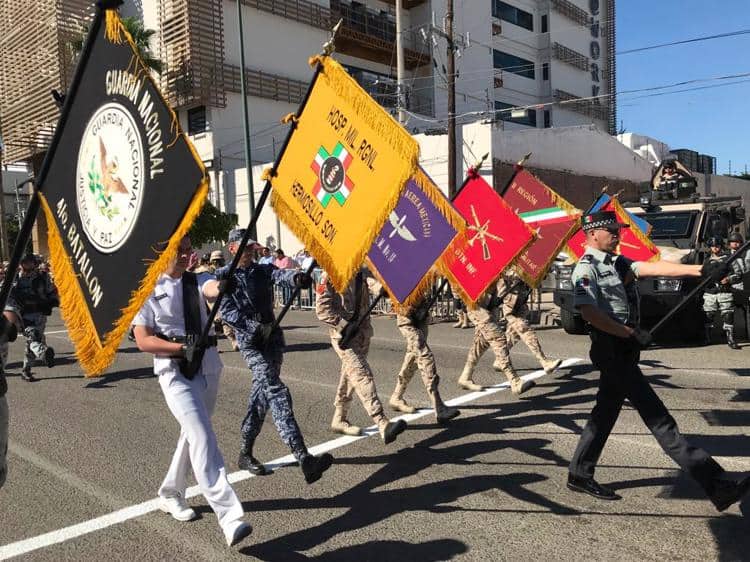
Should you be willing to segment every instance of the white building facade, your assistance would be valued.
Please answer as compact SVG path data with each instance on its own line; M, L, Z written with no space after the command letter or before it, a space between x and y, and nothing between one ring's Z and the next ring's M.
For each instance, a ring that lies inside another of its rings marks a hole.
M488 119L496 131L587 124L608 132L614 125L614 106L607 95L614 89L614 0L455 0L454 25L456 64L456 112L459 124ZM307 57L320 51L334 22L343 19L335 56L379 103L392 110L396 105L395 1L311 0L241 0L251 132L251 156L254 165L275 160L288 129L278 121L285 115L296 110L312 74ZM238 213L241 224L249 219L247 180L237 170L245 167L242 101L239 91L240 63L236 0L138 0L146 28L157 30L156 55L166 64L159 81L213 177L212 201L222 210ZM447 43L443 31L445 0L403 0L402 24L405 53L405 103L408 117L407 127L414 133L444 129L447 117ZM263 185L253 182L256 200Z

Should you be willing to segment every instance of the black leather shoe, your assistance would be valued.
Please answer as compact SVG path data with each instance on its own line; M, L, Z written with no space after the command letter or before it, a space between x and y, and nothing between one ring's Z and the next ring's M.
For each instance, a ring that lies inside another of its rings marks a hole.
M618 500L622 498L611 489L599 484L592 478L586 479L573 476L569 474L567 483L567 487L571 490L582 493L588 494L598 499L609 500Z
M407 426L406 422L400 419L394 422L388 422L384 429L382 437L385 444L389 444L395 440L397 436L405 430Z
M724 511L734 503L740 500L747 494L750 489L750 475L739 481L731 480L720 480L716 483L714 492L710 495L710 499L718 511Z
M301 463L301 468L307 483L311 484L319 480L324 472L332 465L333 459L332 455L328 453L317 456L309 455L303 458Z
M238 461L238 467L241 469L246 470L257 476L270 474L263 464L250 454L240 453Z
M55 353L54 349L50 347L49 346L45 352L44 359L44 360L47 367L50 368L54 367Z

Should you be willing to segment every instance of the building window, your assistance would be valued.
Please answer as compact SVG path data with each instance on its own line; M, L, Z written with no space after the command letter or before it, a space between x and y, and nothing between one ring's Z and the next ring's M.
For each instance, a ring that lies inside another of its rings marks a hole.
M544 124L544 128L550 128L551 126L551 114L550 110L544 110L544 114L543 118Z
M548 31L548 15L546 14L541 16L541 33L547 33Z
M549 80L549 63L543 63L542 66L542 78L545 82Z
M494 68L513 73L531 79L535 79L535 69L534 62L497 50L493 50L493 62Z
M530 31L533 31L533 15L530 13L522 10L499 0L492 0L492 16L524 28Z
M510 108L516 107L514 105L502 102L495 101L494 103L496 112L495 119L501 121L510 122L535 127L537 123L536 114L536 110L527 108L525 117L513 117Z
M188 134L193 135L206 132L207 128L206 111L205 106L199 106L188 110L187 114L188 126Z

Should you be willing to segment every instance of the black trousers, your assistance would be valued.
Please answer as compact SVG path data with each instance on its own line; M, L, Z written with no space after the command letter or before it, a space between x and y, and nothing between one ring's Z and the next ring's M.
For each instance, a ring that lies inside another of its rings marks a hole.
M713 493L716 481L723 473L722 467L702 449L693 446L681 435L674 419L652 388L638 366L641 351L634 342L592 330L592 344L590 355L593 364L601 373L595 407L583 431L569 468L571 475L581 478L592 478L603 448L618 417L625 399L629 400L665 452L685 471L699 483L709 496Z

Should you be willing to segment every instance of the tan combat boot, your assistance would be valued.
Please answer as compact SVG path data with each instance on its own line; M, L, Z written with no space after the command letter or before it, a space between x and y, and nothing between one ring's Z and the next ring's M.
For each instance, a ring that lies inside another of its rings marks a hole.
M430 397L435 413L437 423L440 424L444 423L458 416L461 412L456 408L447 406L442 399L437 388L429 392Z
M468 313L465 310L463 313L463 321L462 328L472 328L474 327L472 323L470 321Z
M389 404L392 409L399 412L409 414L416 412L416 408L408 404L405 400L403 395L405 394L406 386L402 381L401 377L399 375L397 384L395 389L389 400Z
M465 312L461 310L460 310L456 312L457 316L457 322L452 325L453 328L462 328L463 326L463 314L465 314Z
M524 380L514 371L512 367L510 367L503 370L503 372L510 383L511 392L515 395L520 395L524 393L535 386L537 384L532 380Z
M473 382L472 377L476 364L470 361L467 361L462 372L459 377L458 381L458 385L466 390L477 391L483 390L483 387Z
M334 432L351 436L358 436L362 435L362 431L360 427L352 425L346 420L347 408L339 406L335 408L334 415L331 424L331 428Z
M394 441L400 433L406 430L407 425L405 421L400 419L393 421L384 418L377 423L380 435L386 445Z
M549 359L545 358L540 361L543 369L545 373L549 374L556 370L562 363L562 359Z

